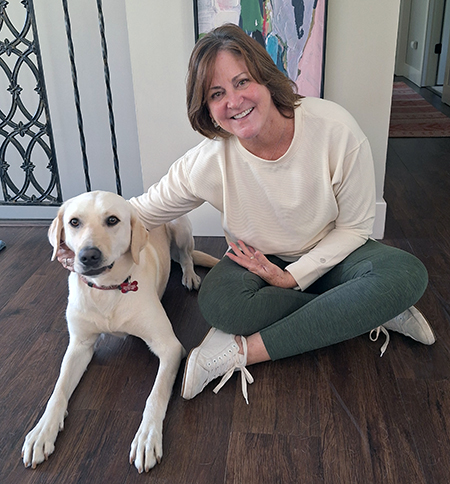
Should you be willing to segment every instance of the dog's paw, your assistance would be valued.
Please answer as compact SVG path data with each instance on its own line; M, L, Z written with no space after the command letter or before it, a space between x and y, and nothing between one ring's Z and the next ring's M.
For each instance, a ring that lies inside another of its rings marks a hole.
M145 424L143 420L131 445L130 455L129 459L131 464L134 464L139 473L147 472L157 464L161 462L163 453L162 444L162 423L159 427L153 423L151 424Z
M22 456L25 467L31 467L34 469L48 458L55 451L55 442L59 431L63 429L63 422L50 422L42 418L33 430L28 433L25 439L22 449Z
M193 289L198 290L200 286L201 282L201 278L193 271L187 270L183 272L182 283L187 289L191 290Z

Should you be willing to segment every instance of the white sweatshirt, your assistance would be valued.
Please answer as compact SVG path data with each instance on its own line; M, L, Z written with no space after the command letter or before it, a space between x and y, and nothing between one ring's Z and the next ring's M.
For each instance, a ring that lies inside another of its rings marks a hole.
M373 162L370 147L367 139L351 115L337 104L317 98L305 98L295 112L295 134L289 150L276 161L263 160L248 152L234 136L228 139L204 140L174 163L167 174L144 194L130 200L149 229L179 217L207 201L222 213L222 224L227 240L235 242L239 239L265 254L273 254L291 263L286 268L293 276L301 290L305 289L364 243L372 233L375 210L375 188Z

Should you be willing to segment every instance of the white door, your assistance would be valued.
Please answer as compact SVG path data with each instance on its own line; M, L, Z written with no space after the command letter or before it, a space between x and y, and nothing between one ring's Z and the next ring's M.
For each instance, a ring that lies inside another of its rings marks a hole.
M436 45L440 43L442 39L443 22L445 7L445 0L434 0L430 2L429 8L425 43L423 67L422 73L421 86L432 86L436 85L438 68L439 64L440 56L436 51Z
M445 68L444 80L443 87L442 102L447 103L445 104L450 105L450 38L447 50L447 58Z

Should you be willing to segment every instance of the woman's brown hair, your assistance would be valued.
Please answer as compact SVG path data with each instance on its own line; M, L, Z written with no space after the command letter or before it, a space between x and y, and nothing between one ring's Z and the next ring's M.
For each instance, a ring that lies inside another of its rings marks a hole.
M214 69L214 65L218 51L225 50L244 60L251 76L258 83L268 88L271 94L273 102L281 114L288 118L293 118L294 110L300 103L301 96L297 93L297 85L282 73L276 66L267 51L255 40L234 24L226 24L209 32L197 42L190 57L187 80L187 108L189 120L194 130L211 139L217 137L229 137L229 133L214 125L209 113L206 94L209 89Z

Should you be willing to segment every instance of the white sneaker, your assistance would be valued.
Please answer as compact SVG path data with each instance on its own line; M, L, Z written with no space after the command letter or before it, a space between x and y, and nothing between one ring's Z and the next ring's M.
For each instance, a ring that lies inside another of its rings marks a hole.
M381 355L382 357L389 343L390 338L387 329L398 332L419 342L428 345L432 345L435 341L435 336L433 331L427 320L425 318L413 305L411 307L396 317L371 331L369 336L372 341L376 341L381 330L386 336L386 340L381 349Z
M245 367L247 360L247 343L245 338L241 336L243 346L244 354L239 354L239 348L234 335L227 334L215 328L211 328L200 345L192 350L187 358L184 375L181 396L186 399L192 399L204 389L208 383L218 377L223 376L219 384L213 390L216 394L231 377L234 371L241 371L241 379L242 391L245 399L248 405L247 382L251 384L254 380L250 373Z

